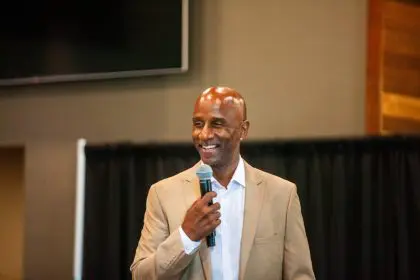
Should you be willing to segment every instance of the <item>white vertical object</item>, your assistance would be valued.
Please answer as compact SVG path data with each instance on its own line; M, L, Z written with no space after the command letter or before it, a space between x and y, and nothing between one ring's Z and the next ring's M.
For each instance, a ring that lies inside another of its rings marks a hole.
M73 273L73 280L82 280L83 258L83 243L84 221L85 190L85 172L86 160L85 153L86 139L79 139L77 142L77 150L76 193L75 218L74 250Z
M182 56L181 67L181 72L186 72L189 68L189 0L182 0L182 42L181 40L182 46L182 53L181 58Z

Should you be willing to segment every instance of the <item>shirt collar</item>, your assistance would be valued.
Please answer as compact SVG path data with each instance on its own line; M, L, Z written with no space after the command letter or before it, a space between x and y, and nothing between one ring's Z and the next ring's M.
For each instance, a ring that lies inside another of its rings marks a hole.
M236 181L238 183L243 187L245 187L245 168L243 159L240 156L239 160L238 165L232 177L232 181Z

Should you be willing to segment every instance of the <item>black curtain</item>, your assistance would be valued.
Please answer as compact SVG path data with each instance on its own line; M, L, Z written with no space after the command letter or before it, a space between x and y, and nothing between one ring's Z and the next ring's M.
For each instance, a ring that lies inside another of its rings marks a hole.
M317 279L420 279L420 137L373 137L360 139L243 143L242 156L252 165L297 183L315 272ZM141 230L147 192L151 184L161 179L175 174L191 166L200 159L190 144L152 145L119 144L121 145L90 146L86 148L86 173L85 224L83 274L85 279L131 279L129 270Z

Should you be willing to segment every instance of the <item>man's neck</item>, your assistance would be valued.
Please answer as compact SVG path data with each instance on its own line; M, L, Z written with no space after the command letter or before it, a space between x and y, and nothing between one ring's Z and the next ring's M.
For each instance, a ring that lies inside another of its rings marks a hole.
M231 163L227 165L219 167L213 167L213 176L223 187L227 188L227 187L233 176L238 165L240 157L238 156L234 159L233 159Z

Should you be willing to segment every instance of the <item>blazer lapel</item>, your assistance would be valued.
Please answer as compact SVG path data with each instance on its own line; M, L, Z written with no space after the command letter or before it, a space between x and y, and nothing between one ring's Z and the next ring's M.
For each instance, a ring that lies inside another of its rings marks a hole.
M183 194L186 210L188 210L196 199L198 199L201 195L199 183L198 178L195 174L195 172L196 166L193 167L186 171L185 182L184 180L185 185L183 189L184 191L184 196Z
M198 199L201 195L199 183L198 179L195 173L196 167L198 169L199 163L193 167L186 172L184 194L184 198L186 210L188 210L196 199ZM203 241L199 249L199 254L205 278L206 279L211 280L211 259L210 252L205 241Z
M261 208L263 203L264 193L265 188L261 184L262 180L261 179L256 172L255 169L245 162L245 172L246 180L245 193L244 216L242 236L241 244L240 263L240 272L239 279L243 279L247 263L253 243L259 218Z

